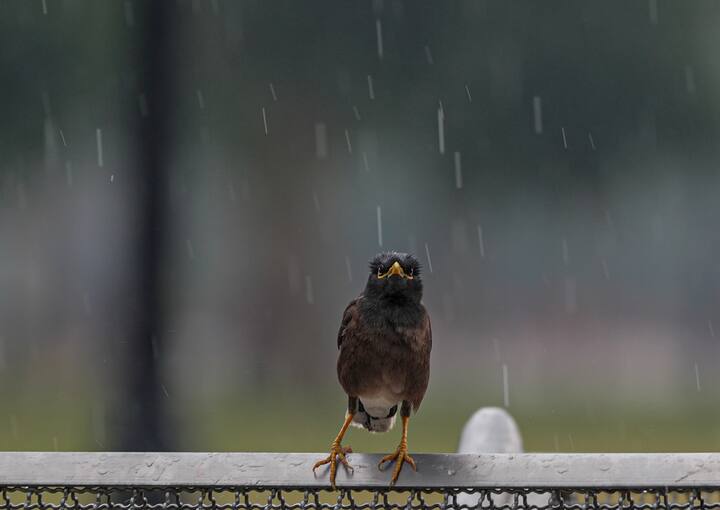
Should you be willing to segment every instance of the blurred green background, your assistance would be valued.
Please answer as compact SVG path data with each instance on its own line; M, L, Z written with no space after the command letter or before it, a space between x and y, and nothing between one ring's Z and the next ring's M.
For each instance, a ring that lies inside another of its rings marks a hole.
M410 449L419 452L455 451L464 420L482 405L508 406L530 451L705 451L719 448L718 395L719 214L720 6L716 1L407 1L178 0L168 3L172 36L167 87L171 114L161 272L163 323L150 340L157 377L147 391L155 396L166 446L178 450L325 451L341 422L346 400L335 377L336 333L344 305L363 289L367 259L382 249L413 251L425 266L425 303L433 319L434 344L430 390L410 429ZM130 282L143 262L133 243L138 224L137 181L142 179L142 124L158 112L146 93L146 4L137 0L0 0L0 450L114 450L136 407L125 391L135 376L132 347L138 289ZM393 449L399 434L371 435L353 428L347 439L357 452Z

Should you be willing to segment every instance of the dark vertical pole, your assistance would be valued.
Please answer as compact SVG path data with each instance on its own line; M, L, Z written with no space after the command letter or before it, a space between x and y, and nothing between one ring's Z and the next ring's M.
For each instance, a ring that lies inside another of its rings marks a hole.
M137 183L135 237L137 244L135 263L138 279L132 287L135 292L130 321L133 325L127 348L123 376L126 380L121 404L119 444L121 450L161 451L169 448L168 427L162 422L163 394L157 361L162 349L164 326L163 278L161 272L164 248L167 240L167 202L169 150L172 124L171 111L174 74L172 35L177 4L169 0L154 0L136 3L144 7L144 27L137 65L140 72L148 107L148 116L141 119L137 127L139 157L133 173Z

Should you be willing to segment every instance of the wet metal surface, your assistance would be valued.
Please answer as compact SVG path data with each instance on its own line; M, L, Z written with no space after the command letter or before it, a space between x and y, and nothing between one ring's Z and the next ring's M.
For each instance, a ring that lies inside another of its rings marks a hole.
M328 488L328 473L325 467L313 474L312 464L326 454L320 453L152 453L13 452L0 453L0 486L54 486L159 487L176 486L209 487ZM601 489L685 487L720 488L720 454L713 453L655 454L414 454L419 471L404 468L396 488L590 488ZM338 469L337 484L340 488L387 488L389 473L377 470L380 455L352 454L348 457L355 470L348 474L342 467Z

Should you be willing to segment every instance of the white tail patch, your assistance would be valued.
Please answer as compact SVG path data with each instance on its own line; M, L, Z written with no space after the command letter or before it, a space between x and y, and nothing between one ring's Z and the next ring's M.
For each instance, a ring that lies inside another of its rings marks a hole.
M353 425L364 428L371 432L386 432L392 429L395 423L396 417L400 410L401 402L393 402L381 396L376 396L367 398L360 397L359 401L363 406L358 405L358 408L353 416Z
M386 432L392 429L396 420L397 412L391 418L376 418L368 416L366 412L357 411L353 416L353 420L351 424L356 427L363 428L371 432Z

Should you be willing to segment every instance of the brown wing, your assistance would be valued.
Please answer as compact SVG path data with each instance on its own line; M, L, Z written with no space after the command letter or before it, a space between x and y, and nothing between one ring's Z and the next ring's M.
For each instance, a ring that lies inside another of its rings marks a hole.
M338 349L340 349L348 327L353 319L358 315L357 307L358 303L362 296L360 296L350 302L344 311L341 324L338 332L337 341L337 345Z
M408 332L410 343L413 347L412 353L413 369L409 371L408 388L406 391L406 397L412 404L414 411L417 411L423 399L428 386L430 373L430 354L432 346L432 335L430 318L425 310L424 319L420 327Z

